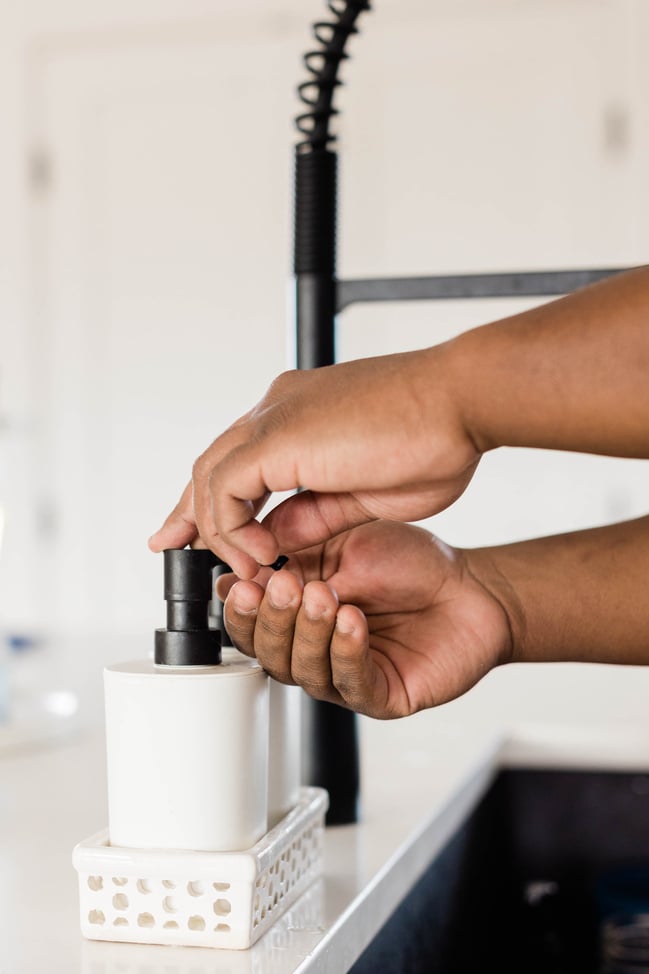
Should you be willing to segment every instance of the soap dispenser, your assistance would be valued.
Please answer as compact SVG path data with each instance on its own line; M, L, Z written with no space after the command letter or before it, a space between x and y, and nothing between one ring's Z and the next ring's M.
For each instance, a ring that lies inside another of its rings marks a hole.
M322 788L300 786L295 764L299 755L299 688L274 683L258 662L230 647L222 625L215 626L212 573L219 560L208 550L181 549L164 551L164 594L167 604L167 627L155 631L153 656L104 668L109 826L76 844L71 857L78 876L81 933L90 940L245 950L257 941L290 906L292 924L301 923L299 899L323 870L324 826L329 794ZM317 898L305 898L303 922L313 929L312 904Z
M164 596L167 603L167 626L155 631L154 657L106 667L104 672L109 832L111 845L141 849L225 851L250 848L268 829L268 761L269 677L256 661L231 651L222 658L220 631L209 627L209 605L212 598L212 570L219 560L209 550L185 548L164 551Z

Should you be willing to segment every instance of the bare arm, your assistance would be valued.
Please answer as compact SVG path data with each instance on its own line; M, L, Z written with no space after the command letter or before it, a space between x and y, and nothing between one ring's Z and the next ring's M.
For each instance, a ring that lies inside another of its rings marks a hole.
M512 660L525 662L566 661L629 664L649 664L649 516L608 526L489 548L469 550L464 553L470 573L496 596L506 610L512 634Z
M153 551L197 542L205 544L231 564L241 577L253 578L260 564L272 563L280 551L295 551L325 540L349 528L377 518L412 522L434 514L453 503L468 485L483 452L502 446L526 446L649 458L649 266L618 275L533 310L471 330L455 340L417 352L358 360L326 368L282 374L259 404L213 442L195 464L192 479L175 509L149 543ZM256 518L271 493L304 488L270 512L261 524Z
M608 279L530 311L469 331L457 339L455 357L464 421L480 452L504 445L547 448L639 458L649 458L649 267L643 267Z

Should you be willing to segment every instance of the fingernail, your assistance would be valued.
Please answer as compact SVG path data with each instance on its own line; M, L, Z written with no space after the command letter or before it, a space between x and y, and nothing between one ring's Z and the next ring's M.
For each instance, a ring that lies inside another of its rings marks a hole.
M337 631L344 635L348 635L352 634L356 631L356 627L354 624L347 621L343 619L342 620L337 618L336 621L336 627Z
M317 621L323 618L327 612L327 608L320 603L313 601L309 601L305 600L303 605L306 616L313 621Z
M270 579L266 590L269 601L272 607L281 610L288 608L294 602L295 598L294 594L286 591L283 581L283 576L277 575Z
M242 592L235 591L236 585L231 590L228 601L236 613L243 615L252 615L257 613L257 606L255 602L249 595L247 597L245 590Z

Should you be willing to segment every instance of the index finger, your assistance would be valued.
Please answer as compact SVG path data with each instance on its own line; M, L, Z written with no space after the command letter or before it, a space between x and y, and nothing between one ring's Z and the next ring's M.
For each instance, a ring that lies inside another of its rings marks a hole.
M253 558L230 545L214 533L207 538L199 533L194 510L194 489L191 481L183 492L179 501L165 521L162 527L149 538L148 545L151 551L158 553L169 548L182 548L188 545L209 547L220 558L227 563L240 578L253 578L259 570L259 565Z
M182 548L196 539L198 535L198 531L193 511L192 490L191 480L185 488L179 501L163 523L162 527L149 538L148 545L152 551L158 553L165 549L172 548Z

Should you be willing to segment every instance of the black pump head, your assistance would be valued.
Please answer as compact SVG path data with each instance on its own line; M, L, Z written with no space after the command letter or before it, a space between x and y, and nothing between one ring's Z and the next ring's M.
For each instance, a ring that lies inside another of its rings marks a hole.
M155 663L179 666L215 665L221 663L221 631L209 627L209 604L212 598L212 569L222 563L210 550L185 548L181 549L168 549L164 551L164 597L167 602L167 628L155 630Z

